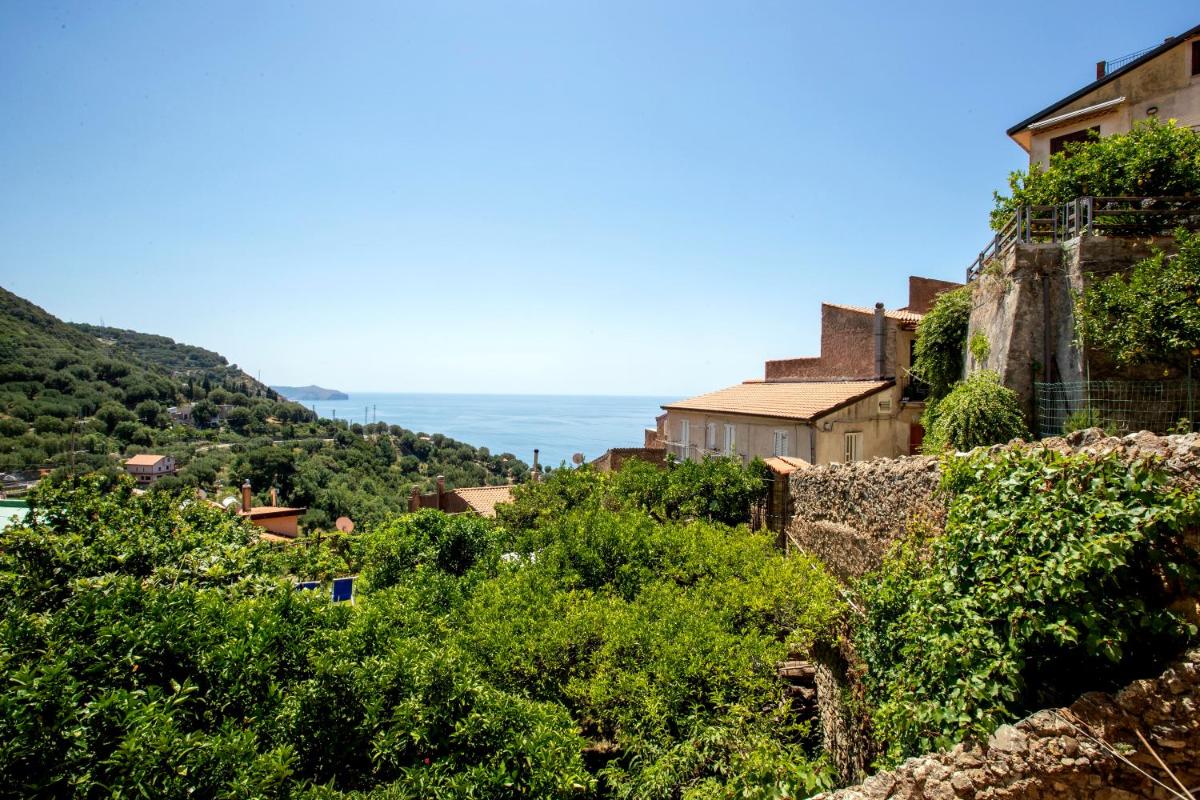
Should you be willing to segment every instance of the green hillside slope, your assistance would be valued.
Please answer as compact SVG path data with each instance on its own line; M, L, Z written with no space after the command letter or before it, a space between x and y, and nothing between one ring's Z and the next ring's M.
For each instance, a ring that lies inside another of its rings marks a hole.
M248 479L262 500L275 487L282 502L308 507L307 528L325 527L343 513L365 523L404 509L412 485L428 492L438 474L452 487L525 480L529 468L512 454L495 455L437 434L428 436L380 423L365 427L318 418L305 406L285 400L213 351L138 332L64 323L30 302L0 288L0 472L29 477L50 473L52 478L92 470L119 472L122 458L141 451L174 455L180 474L161 483L163 489L201 488L218 498ZM189 406L198 425L179 424L167 410L174 406Z

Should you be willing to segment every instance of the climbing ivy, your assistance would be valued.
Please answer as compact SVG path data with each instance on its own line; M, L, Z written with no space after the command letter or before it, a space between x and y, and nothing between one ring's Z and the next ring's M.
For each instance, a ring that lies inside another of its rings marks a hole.
M1200 235L1180 230L1176 235L1178 254L1171 257L1161 250L1137 264L1126 274L1116 274L1090 284L1076 297L1075 314L1078 337L1088 346L1106 352L1120 367L1150 362L1179 367L1200 354Z
M946 396L952 385L962 377L964 356L971 305L971 287L962 287L940 294L918 324L912 373L929 386L931 402Z
M1160 464L1149 461L1124 464L1117 455L1066 455L1046 449L1008 451L944 457L942 487L950 501L944 534L930 542L918 540L902 545L886 559L882 570L861 580L866 615L856 634L858 649L867 664L866 683L874 708L875 731L890 761L969 738L978 738L1032 710L1068 701L1084 690L1112 688L1158 664L1196 636L1196 628L1169 608L1173 600L1197 590L1197 555L1183 543L1182 533L1200 520L1198 495L1169 487Z

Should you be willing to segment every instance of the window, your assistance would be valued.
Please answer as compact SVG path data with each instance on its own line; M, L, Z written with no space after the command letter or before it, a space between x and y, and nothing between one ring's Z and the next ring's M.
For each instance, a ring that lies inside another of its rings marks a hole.
M1100 126L1095 126L1090 128L1062 135L1050 139L1050 153L1052 156L1057 153L1062 152L1068 144L1076 142L1085 142L1091 140L1093 131L1098 136L1100 133Z
M845 434L845 443L844 462L850 462L862 460L862 432L851 432Z
M715 450L717 445L717 424L712 422L706 424L706 441L705 445L707 450Z
M1191 42L1191 54L1192 58L1191 73L1193 75L1200 75L1200 38Z
M786 431L776 430L774 433L774 441L773 456L780 457L788 456L788 435Z
M680 443L686 447L690 438L690 421L685 419L680 421Z
M736 445L735 436L735 426L732 424L724 424L724 455L734 455Z

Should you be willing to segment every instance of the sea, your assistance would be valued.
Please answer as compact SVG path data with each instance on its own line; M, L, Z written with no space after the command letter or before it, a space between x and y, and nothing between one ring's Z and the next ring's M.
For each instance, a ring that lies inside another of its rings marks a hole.
M349 401L301 401L321 416L360 422L384 422L425 434L439 433L476 447L486 447L493 453L509 452L530 464L534 448L540 449L540 461L545 467L572 463L573 454L580 453L589 461L613 447L634 447L643 445L643 429L653 427L662 405L681 398L675 397L550 395L439 394L348 392Z

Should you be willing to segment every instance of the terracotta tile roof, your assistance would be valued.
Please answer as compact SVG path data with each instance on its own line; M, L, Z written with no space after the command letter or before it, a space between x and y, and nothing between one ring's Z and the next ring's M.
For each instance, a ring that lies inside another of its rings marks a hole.
M770 457L763 460L766 466L776 473L783 475L787 475L799 469L806 469L812 465L803 459L792 457Z
M253 519L263 519L292 516L299 516L305 513L308 509L302 507L296 508L271 506L251 507L249 512L241 511L239 505L238 515Z
M496 486L467 487L453 490L454 493L476 512L485 517L495 517L495 505L510 502L512 498L512 486L508 485Z
M884 315L886 318L902 322L913 323L919 322L924 315L905 309L897 309L895 310L886 310ZM875 311L874 308L834 303L822 303L825 305L844 310L866 314L874 315Z
M893 381L852 381L800 382L744 383L663 406L666 410L685 410L718 412L809 421L893 385Z
M149 454L138 454L129 458L124 462L128 466L153 466L163 459L167 457L163 455Z

